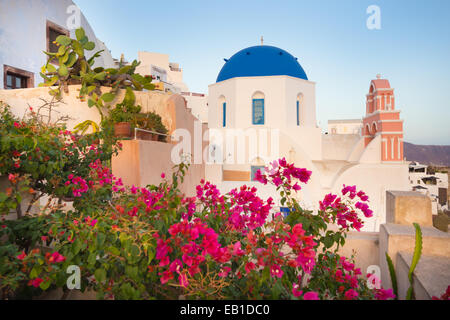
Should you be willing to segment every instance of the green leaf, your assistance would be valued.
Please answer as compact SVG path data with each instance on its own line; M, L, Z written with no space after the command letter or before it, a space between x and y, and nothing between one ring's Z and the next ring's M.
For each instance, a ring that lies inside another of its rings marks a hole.
M40 288L44 291L46 290L50 287L51 281L52 280L46 280L48 281L44 281L40 284Z
M63 46L67 46L71 44L72 40L72 39L64 35L61 35L57 37L56 40L57 43Z
M47 52L48 51L43 51L44 53L50 57L52 57L56 56L57 53Z
M106 72L99 72L101 73L97 73L94 77L94 79L102 81L105 80L106 76Z
M50 82L46 82L45 85L49 87L54 85L59 79L59 77L58 76L54 76L48 81Z
M96 259L97 254L95 252L91 252L93 253L90 253L87 261L89 265L93 266L93 264L94 266L97 260Z
M149 265L155 256L155 252L152 248L148 248L148 263Z
M104 269L100 268L96 270L94 274L95 276L96 281L100 283L106 280L106 271Z
M101 98L104 102L108 103L113 101L116 95L112 93L108 92L110 93L106 93L101 96Z
M65 64L61 64L59 69L58 72L60 76L64 77L68 76L69 72L67 66Z
M89 51L93 50L95 47L95 43L93 42L89 42L84 45L84 49L88 50Z
M85 57L84 56L84 51L83 47L79 42L75 41L73 44L73 49L77 55L81 58ZM86 71L85 69L84 72Z
M406 297L405 300L413 300L413 288L414 287L410 286L407 291Z
M120 253L119 249L113 246L110 246L108 249L109 252L114 255L119 256L120 254Z
M137 280L138 276L138 267L136 266L131 266L127 265L125 268L125 274L131 278L131 279L136 280Z
M82 244L80 240L78 239L76 239L73 244L72 247L72 253L73 251L74 255L77 255L81 249L82 248Z
M416 223L412 224L414 225L416 233L415 238L415 247L413 256L408 276L410 283L412 283L412 281L413 273L420 259L422 251L422 234L420 226Z
M37 278L40 272L38 269L40 269L39 267L35 266L34 266L31 271L29 275L30 278L33 279Z
M79 27L81 28L76 29L75 34L78 41L82 40L85 36L85 32L83 28Z
M125 96L123 102L124 103L128 105L134 105L135 103L135 95L133 91L130 87L127 87L126 90Z
M68 59L66 63L67 67L71 68L76 62L77 61L77 57L75 53L73 52L72 51L69 55Z
M56 72L56 69L54 65L50 64L49 63L46 67L47 72L52 73Z
M397 280L394 266L392 260L387 252L385 254L391 279L391 283L392 285L393 291L396 297L398 297L398 291Z

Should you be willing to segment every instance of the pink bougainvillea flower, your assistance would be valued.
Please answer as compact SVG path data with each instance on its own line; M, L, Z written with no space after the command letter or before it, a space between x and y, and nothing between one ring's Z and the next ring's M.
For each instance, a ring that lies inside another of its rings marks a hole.
M169 270L172 272L179 273L181 273L180 272L182 268L182 264L181 260L177 259L170 264Z
M55 252L50 255L49 260L50 263L58 263L63 262L67 259L65 257L57 252Z
M159 266L162 267L166 266L170 264L170 261L169 256L166 256L162 258L160 262Z
M174 277L172 272L168 270L167 270L163 272L162 275L161 280L160 278L161 284L165 284L166 283Z
M304 300L319 300L319 297L317 292L311 291L306 293L305 293L303 297Z
M267 185L268 181L266 176L262 174L260 170L257 170L255 174L255 180L265 185Z
M232 254L236 256L242 256L246 253L241 249L241 245L240 241L239 241L234 244Z
M272 265L270 271L270 272L273 278L274 277L282 278L284 272L281 269L278 265Z
M245 270L248 274L249 273L256 268L256 265L252 262L248 262L245 266Z
M166 176L165 173L162 173L161 176L162 179L165 179Z
M349 290L345 292L345 295L346 299L352 300L358 297L358 292L357 292L353 289L349 289Z
M30 280L28 284L30 286L34 286L32 287L38 288L43 281L43 279L39 278L35 278L37 279Z
M96 224L97 223L97 219L93 219L90 224L93 228Z
M231 268L229 267L224 267L220 273L218 275L221 277L227 277L229 273L231 270Z
M24 251L21 251L23 252L16 257L16 258L20 260L24 260L27 255L26 255Z
M300 286L298 284L294 283L293 285L292 292L293 295L298 298L303 294L303 291L298 289L300 289Z
M392 289L385 289L381 288L381 289L376 290L375 294L375 298L378 300L382 300L395 299L395 294L394 294ZM450 289L450 286L449 287Z

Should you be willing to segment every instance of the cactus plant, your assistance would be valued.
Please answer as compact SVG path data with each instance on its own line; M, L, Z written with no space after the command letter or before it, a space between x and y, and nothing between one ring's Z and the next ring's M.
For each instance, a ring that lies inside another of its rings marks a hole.
M423 243L422 238L422 232L420 227L418 223L413 223L415 230L415 246L410 268L408 274L408 279L410 283L410 287L408 288L406 296L406 300L415 300L413 285L413 274L416 267L421 257ZM390 273L393 290L395 295L397 296L397 288L398 288L395 270L391 259L387 252L385 254Z
M81 123L80 123L74 127L74 133L80 133L83 135L85 134L90 127L92 127L93 134L99 131L99 127L98 124L91 120L87 120Z
M135 96L132 90L142 91L143 90L154 90L151 76L143 76L135 73L136 68L140 63L135 60L129 65L120 65L119 68L110 68L106 69L101 67L94 68L95 59L98 58L103 50L96 52L87 60L85 50L90 51L94 50L96 44L88 39L83 28L75 30L76 40L63 35L57 37L55 41L56 45L59 46L58 52L44 52L48 57L47 63L42 68L40 73L45 82L39 86L53 87L50 90L50 94L60 99L62 90L67 93L69 84L80 84L81 86L79 97L83 102L88 95L88 107L96 106L103 120L103 108L109 108L115 99L119 89L125 89L130 88L131 95ZM106 93L102 93L100 89L102 86L111 87L110 91ZM51 63L57 58L59 66L56 66Z

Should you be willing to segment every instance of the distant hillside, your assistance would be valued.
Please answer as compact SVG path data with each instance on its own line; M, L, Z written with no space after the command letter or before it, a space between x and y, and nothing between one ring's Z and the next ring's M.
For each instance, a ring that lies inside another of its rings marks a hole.
M450 166L450 145L416 145L409 143L405 142L404 145L405 156L408 161L416 161L423 164L438 166Z

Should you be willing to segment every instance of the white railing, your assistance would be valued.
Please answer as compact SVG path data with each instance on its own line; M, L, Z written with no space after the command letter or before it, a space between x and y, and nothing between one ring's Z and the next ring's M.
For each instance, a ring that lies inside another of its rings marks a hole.
M147 130L139 128L134 128L134 140L138 139L137 138L137 132L139 131L153 134L163 136L169 137L169 139L172 139L172 135L169 135L153 131L149 130Z

